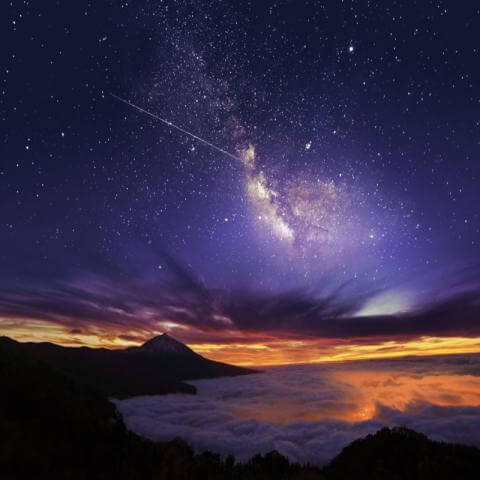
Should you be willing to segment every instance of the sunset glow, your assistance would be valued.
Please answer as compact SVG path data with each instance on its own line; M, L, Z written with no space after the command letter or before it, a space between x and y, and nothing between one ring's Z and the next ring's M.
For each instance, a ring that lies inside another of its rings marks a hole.
M403 370L398 371L394 368L374 371L361 367L351 370L347 367L324 371L318 380L328 379L329 383L336 386L340 385L346 400L341 402L324 403L321 407L306 409L302 408L303 396L312 387L306 384L298 393L298 398L291 396L277 399L265 408L259 409L254 406L237 407L232 411L236 416L246 419L254 418L279 424L284 424L296 420L315 421L327 419L335 419L354 423L381 417L383 408L390 408L396 411L414 413L424 402L441 407L456 406L480 406L480 377L472 375L429 374L415 375L413 371Z
M412 355L429 356L429 355L471 353L480 351L480 337L442 337L426 336L409 340L388 340L380 341L373 338L352 339L348 340L299 338L286 339L269 336L268 340L260 342L256 339L257 335L253 335L240 342L232 342L227 335L224 343L189 342L188 345L196 352L212 360L243 366L258 366L347 361L380 358L393 358ZM66 346L88 346L96 348L124 348L140 344L152 336L152 332L141 333L132 331L115 334L99 328L76 332L64 326L42 321L25 320L20 323L0 320L0 332L19 341L39 342L46 341Z

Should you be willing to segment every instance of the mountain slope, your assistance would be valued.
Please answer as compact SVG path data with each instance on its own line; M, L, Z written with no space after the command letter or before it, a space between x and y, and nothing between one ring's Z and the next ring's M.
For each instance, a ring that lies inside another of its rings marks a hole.
M99 394L88 389L31 356L23 349L19 349L14 341L2 339L0 343L0 375L2 390L0 397L0 468L2 479L43 478L84 478L85 473L94 473L93 478L108 478L109 473L117 474L121 472L121 453L123 446L118 440L125 429L122 421L112 404Z
M84 347L76 348L63 347L49 343L19 343L5 337L0 337L0 348L8 343L10 349L16 349L42 361L53 368L102 393L109 396L121 397L139 395L171 393L196 393L195 387L183 382L187 380L225 376L232 376L253 373L251 370L211 361L197 354L184 345L169 337L156 337L140 347L122 350L93 349Z
M324 472L329 480L357 479L362 480L383 479L406 480L430 480L473 479L478 478L480 466L480 450L476 447L439 442L431 440L424 435L402 427L384 428L376 433L355 441L349 445L325 467Z
M149 340L139 347L132 347L128 349L131 352L161 354L169 354L181 356L191 356L201 357L187 346L171 337L167 334L162 334Z

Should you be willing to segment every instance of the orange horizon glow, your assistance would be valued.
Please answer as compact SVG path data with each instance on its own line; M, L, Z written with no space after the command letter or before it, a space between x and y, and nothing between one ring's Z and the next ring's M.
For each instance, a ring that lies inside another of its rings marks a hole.
M344 344L323 346L321 340L300 342L275 342L275 348L271 348L268 344L230 344L224 345L192 344L188 345L198 353L213 360L249 367L261 367L300 364L338 362L360 360L396 358L408 356L427 356L453 354L459 354L480 353L480 338L456 337L420 337L419 339L402 342L393 340L376 343L373 338L371 344Z
M437 337L425 336L409 340L396 340L380 341L376 338L359 340L311 339L277 339L273 337L260 341L254 337L246 337L244 342L229 343L227 336L225 343L186 342L190 348L209 359L240 366L255 367L309 363L339 362L370 359L393 358L408 356L422 356L476 353L480 352L480 337ZM152 336L164 332L138 331L115 333L96 327L89 326L89 330L84 332L72 332L71 327L39 320L7 321L0 319L0 335L5 335L22 342L48 342L71 347L87 346L97 348L119 349L139 345ZM178 329L174 333L168 332L174 336Z
M295 384L298 395L267 397L264 408L259 408L256 403L235 405L231 412L237 417L271 422L277 424L286 424L292 421L317 421L327 419L340 420L353 423L382 418L384 406L397 411L411 413L421 410L425 403L443 407L454 406L480 406L480 380L478 376L459 374L435 374L424 373L420 376L414 375L407 369L395 369L383 368L372 370L355 368L351 370L346 364L342 367L314 372L311 378L314 384L315 375L319 375L320 383L326 380L345 394L342 402L321 402L314 408L303 408L304 397L303 392L311 392L311 385Z

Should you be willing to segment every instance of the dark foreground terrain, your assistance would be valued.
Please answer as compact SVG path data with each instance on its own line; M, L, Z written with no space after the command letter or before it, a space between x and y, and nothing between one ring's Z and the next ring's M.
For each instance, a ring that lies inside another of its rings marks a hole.
M106 397L48 364L21 348L14 341L1 341L0 346L0 479L170 479L189 480L228 479L232 480L261 479L283 480L360 479L477 479L480 471L480 450L476 448L435 442L420 434L403 428L385 429L349 445L325 469L289 463L286 458L275 452L256 457L244 464L237 464L232 456L223 460L215 453L194 454L189 446L181 440L157 443L142 438L128 431L114 406Z

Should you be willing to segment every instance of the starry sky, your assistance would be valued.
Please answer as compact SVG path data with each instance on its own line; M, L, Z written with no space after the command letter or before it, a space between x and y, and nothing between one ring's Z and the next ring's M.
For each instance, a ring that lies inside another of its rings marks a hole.
M281 351L293 351L286 361L326 358L343 344L349 354L393 342L400 349L434 337L437 344L457 337L459 348L477 348L478 328L469 314L453 328L448 322L460 311L476 310L480 253L480 46L478 42L480 7L473 2L431 1L212 1L64 2L5 1L1 8L3 57L0 79L0 285L0 326L5 333L20 339L53 340L63 343L121 346L167 330L213 357L251 364L260 355L272 354L272 363L285 361ZM392 315L408 315L407 327L392 320ZM445 321L430 318L440 308Z

